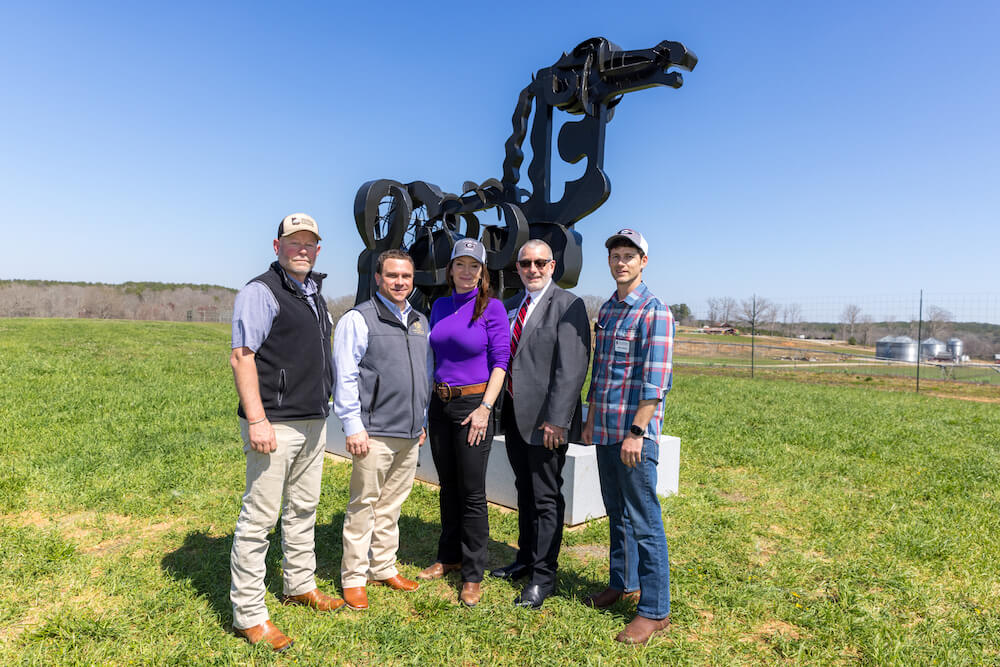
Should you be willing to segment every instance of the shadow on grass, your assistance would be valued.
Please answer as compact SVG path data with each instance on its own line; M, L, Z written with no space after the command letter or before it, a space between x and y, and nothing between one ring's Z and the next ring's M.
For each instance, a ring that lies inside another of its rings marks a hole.
M213 536L201 530L188 533L180 547L166 554L161 561L162 570L175 581L190 586L209 604L223 627L231 628L232 612L229 596L230 576L230 555L234 535ZM436 556L440 524L404 514L400 518L400 544L397 556L401 571L407 576L415 576L416 572L433 563ZM339 589L344 511L337 511L326 522L319 518L315 530L317 563L316 576L329 584L319 586L330 594ZM266 564L265 587L277 598L282 592L280 568L282 559L280 521L270 536ZM560 568L557 590L560 596L582 598L600 585L566 568ZM517 549L491 538L488 543L488 559L487 570L510 563L515 557ZM457 573L448 576L457 586L461 580Z

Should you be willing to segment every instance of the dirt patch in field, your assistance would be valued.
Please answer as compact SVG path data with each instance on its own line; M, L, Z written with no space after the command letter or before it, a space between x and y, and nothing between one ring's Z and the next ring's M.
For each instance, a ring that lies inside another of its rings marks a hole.
M996 404L1000 404L1000 397L996 398L977 396L971 396L949 395L931 392L927 392L927 395L942 398L946 398L976 402Z
M720 492L719 497L724 500L731 503L745 503L750 499L745 495L737 490L732 492Z
M51 594L57 597L51 600L44 600L28 609L21 618L0 629L0 643L14 643L23 634L34 630L43 624L45 620L59 613L64 609L71 609L75 611L84 610L98 614L102 614L120 607L115 598L96 588L91 588L83 592L80 592L70 597L61 597L62 592L53 590Z
M774 639L800 639L802 635L799 628L786 622L778 620L771 620L756 627L750 636L741 638L741 641L751 641L763 648L769 650Z
M833 562L826 554L815 550L807 550L802 552L802 556L808 559L820 561L826 563Z
M581 560L588 561L593 560L606 561L608 558L608 547L601 545L577 545L569 547L563 547L561 552L575 557Z
M37 528L52 528L58 531L61 536L79 546L82 552L100 555L116 551L130 542L157 538L171 529L182 524L181 520L169 520L150 524L148 519L134 519L124 515L86 511L52 516L36 511L28 511L4 516L3 521L9 525L26 526ZM115 533L114 537L102 539L108 532Z
M756 565L761 566L766 565L771 559L773 555L777 553L777 547L774 542L765 538L756 538L754 542L754 552L751 558L751 562Z

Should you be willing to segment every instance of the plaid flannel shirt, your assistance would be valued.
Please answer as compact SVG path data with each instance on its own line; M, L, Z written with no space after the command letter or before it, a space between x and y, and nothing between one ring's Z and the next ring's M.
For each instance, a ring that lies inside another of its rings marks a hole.
M601 307L595 329L596 337L590 388L587 400L591 410L595 411L593 438L595 444L615 444L624 440L641 400L660 399L653 417L646 428L645 437L658 441L661 432L664 407L662 400L672 386L672 355L675 324L671 311L651 293L643 282L620 302L615 292Z

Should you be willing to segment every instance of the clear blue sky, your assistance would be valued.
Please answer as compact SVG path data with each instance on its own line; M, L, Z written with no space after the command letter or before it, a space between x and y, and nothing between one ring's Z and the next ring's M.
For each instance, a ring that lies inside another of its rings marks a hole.
M498 177L517 94L534 73L586 38L603 35L627 49L647 48L664 39L682 41L701 58L681 90L655 89L627 95L609 126L605 167L613 183L609 202L576 226L585 239L585 268L577 293L610 293L603 240L620 226L634 226L647 235L651 247L647 283L668 302L686 301L698 310L708 296L824 297L834 295L913 294L921 287L946 293L999 292L996 267L1000 241L1000 2L762 2L260 3L45 3L5 2L0 8L0 194L0 277L113 282L141 280L241 285L272 260L270 241L282 215L303 210L317 218L325 238L317 268L331 274L327 295L353 293L360 242L351 211L356 188L367 179L425 180L456 192L464 181ZM557 176L576 178L583 164L555 171Z

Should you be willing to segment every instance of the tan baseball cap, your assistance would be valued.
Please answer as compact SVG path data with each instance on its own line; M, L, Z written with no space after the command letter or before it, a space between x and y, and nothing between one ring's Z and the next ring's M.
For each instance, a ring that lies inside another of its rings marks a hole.
M300 231L309 231L316 235L317 240L321 240L317 224L312 217L304 213L294 213L283 218L278 228L277 238L281 238Z

